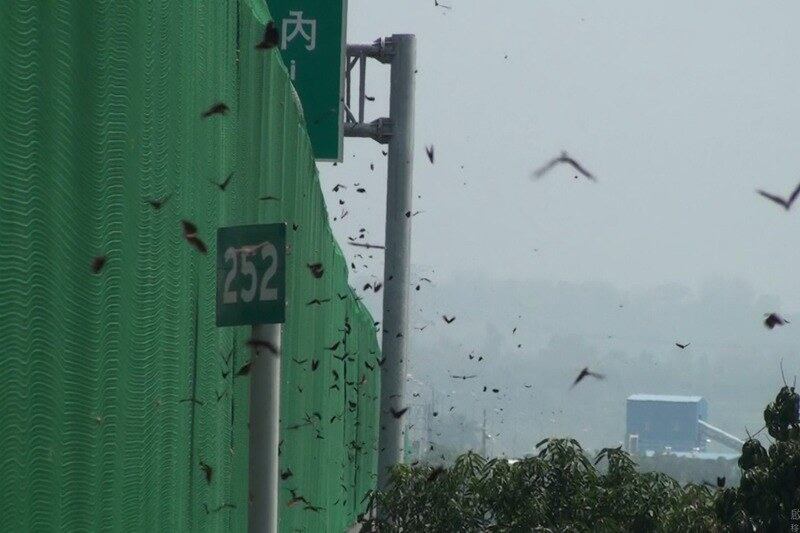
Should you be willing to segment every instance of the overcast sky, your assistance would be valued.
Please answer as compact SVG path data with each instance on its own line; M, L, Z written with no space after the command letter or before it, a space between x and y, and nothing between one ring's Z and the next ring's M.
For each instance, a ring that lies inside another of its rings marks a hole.
M391 33L415 33L418 38L414 207L425 212L413 218L413 273L432 277L434 285L412 293L412 326L432 323L424 332L413 330L410 370L439 390L452 391L452 398L469 417L485 406L515 420L514 429L506 428L497 449L516 454L551 433L577 435L590 445L614 444L623 437L625 395L633 393L699 394L708 397L712 421L739 435L760 425L762 409L780 386L779 360L783 357L789 379L797 372L798 325L770 332L760 325L761 313L778 310L791 318L800 308L800 203L790 213L755 194L758 187L787 197L800 181L800 76L797 65L799 4L716 1L606 2L451 0L452 9L436 8L433 1L349 0L348 42L367 42ZM373 141L346 139L344 163L319 165L334 231L356 269L351 281L360 293L364 281L382 275L381 253L369 254L345 245L347 237L366 227L369 241L383 243L386 159ZM539 182L530 180L531 171L563 150L570 152L598 177L598 184L575 178L567 168L556 169ZM367 91L377 100L368 111L368 120L388 113L388 67L372 63L368 72ZM567 384L587 364L608 374L607 380L570 393ZM448 374L476 371L479 379L453 383ZM487 353L485 368L466 358L471 350ZM381 294L365 297L379 321ZM498 395L482 394L481 385L503 384ZM425 158L424 145L435 145L436 165ZM440 323L443 311L459 317L451 327ZM335 195L330 189L338 181L351 187ZM685 352L674 347L674 341L694 342ZM354 193L353 182L367 187L367 194Z
M369 42L378 36L407 32L418 36L416 124L415 208L425 210L413 220L413 262L419 270L434 269L441 280L460 270L478 271L488 282L500 278L609 282L622 289L676 282L693 286L718 277L747 281L759 292L784 295L784 301L792 306L800 289L799 260L800 211L787 213L755 194L756 187L787 196L800 180L800 151L796 146L800 131L800 80L796 58L800 37L795 28L800 4L709 1L635 2L502 1L452 0L452 10L434 7L433 1L349 0L348 42ZM361 226L371 230L371 239L382 242L386 160L372 141L346 139L344 165L320 164L324 184L362 182L368 194L327 195L332 217L339 213L336 198L344 197L349 215L333 224L341 243ZM574 179L567 169L556 170L539 182L529 180L530 171L564 148L600 178L597 184ZM372 119L388 111L388 68L371 63L367 87L377 100L368 113ZM436 165L426 162L424 144L435 144Z

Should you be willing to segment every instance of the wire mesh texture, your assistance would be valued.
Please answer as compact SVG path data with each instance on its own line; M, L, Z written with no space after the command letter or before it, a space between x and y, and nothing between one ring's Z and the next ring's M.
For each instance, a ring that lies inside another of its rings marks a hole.
M0 3L0 309L0 395L1 531L245 531L247 526L248 376L236 374L249 361L248 327L215 327L215 236L218 226L286 221L287 227L287 316L283 331L280 530L337 531L353 523L375 479L380 356L373 319L348 286L346 261L332 235L302 112L277 50L256 50L270 14L260 0L197 2L78 0L56 2L20 0ZM191 220L209 249L205 256L184 241L180 223ZM229 111L202 119L202 112L223 101ZM325 275L314 278L306 264L322 262ZM97 275L90 270L93 257L107 258ZM234 173L224 191L217 185ZM329 300L320 305L306 305L312 299ZM260 201L267 194L280 200Z

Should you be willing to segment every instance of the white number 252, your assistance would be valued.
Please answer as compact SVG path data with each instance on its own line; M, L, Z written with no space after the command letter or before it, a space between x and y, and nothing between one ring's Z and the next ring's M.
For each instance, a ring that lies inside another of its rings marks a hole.
M259 247L262 260L271 259L270 266L265 271L260 284L258 284L256 268L251 261L254 251L247 251L230 247L225 250L224 257L226 262L231 261L233 265L225 280L223 296L223 304L236 304L240 295L243 302L248 303L253 301L258 288L258 301L272 301L277 300L277 289L268 287L270 281L277 271L277 251L274 245L268 242L264 242ZM240 287L239 293L231 289L231 285L239 273L250 279L249 286ZM241 259L241 270L239 270L239 259Z

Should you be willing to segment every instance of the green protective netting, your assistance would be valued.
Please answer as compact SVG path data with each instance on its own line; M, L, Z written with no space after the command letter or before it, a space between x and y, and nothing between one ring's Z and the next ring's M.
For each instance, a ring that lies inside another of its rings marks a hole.
M248 377L233 377L250 356L244 345L250 328L215 328L215 234L218 226L286 221L290 254L287 260L288 307L283 336L281 468L294 474L281 482L280 530L338 531L353 523L375 478L379 380L377 340L371 317L347 285L347 266L332 235L302 115L278 53L254 50L269 14L260 1L16 0L0 3L0 297L0 463L0 531L246 531L248 502L247 463ZM188 246L181 236L180 219L194 220L210 249L206 257ZM200 113L219 100L228 103L230 113L201 120ZM100 275L90 274L90 259L103 253L109 258ZM305 264L320 261L326 266L323 278L314 279ZM236 173L224 193L212 184L232 172ZM159 211L144 200L172 195ZM291 501L293 491L319 510ZM258 196L277 195L281 202L259 202ZM312 298L331 299L321 306L306 306ZM210 483L200 462L212 467ZM335 352L323 349L342 339ZM312 372L312 358L321 362Z

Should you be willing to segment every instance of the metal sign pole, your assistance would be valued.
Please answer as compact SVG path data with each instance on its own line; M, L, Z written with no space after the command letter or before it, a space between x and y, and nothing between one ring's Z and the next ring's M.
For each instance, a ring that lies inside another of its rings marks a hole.
M219 227L217 233L216 326L221 327L252 325L252 335L248 344L251 348L249 371L245 372L250 378L249 400L248 531L252 533L277 533L278 509L280 386L281 346L281 323L285 322L286 300L286 223L274 223Z
M371 44L348 45L345 83L346 93L344 108L346 119L344 127L345 136L371 138L382 144L388 144L388 167L384 278L382 353L385 359L381 369L381 404L378 461L378 489L387 488L391 467L403 461L404 391L408 345L410 254L412 194L416 36L408 34L395 34L388 38L378 40ZM376 119L368 123L364 121L365 82L366 57L391 65L390 117ZM357 63L361 63L357 118L350 107L351 73Z
M407 214L412 210L412 186L414 119L414 102L416 39L414 35L403 34L391 36L391 45L394 53L391 62L390 116L392 131L388 152L388 163L384 279L382 354L386 359L381 368L381 405L378 460L378 487L383 490L388 485L390 468L403 461L403 432L405 417L395 415L403 410L406 363L408 350L411 219Z
M278 533L279 431L280 405L281 324L264 324L252 326L252 340L255 347L251 357L249 405L249 500L248 533ZM269 347L275 347L276 354Z

